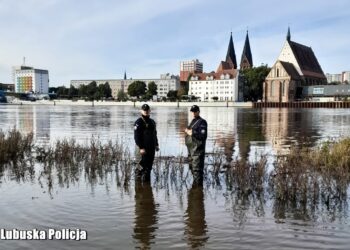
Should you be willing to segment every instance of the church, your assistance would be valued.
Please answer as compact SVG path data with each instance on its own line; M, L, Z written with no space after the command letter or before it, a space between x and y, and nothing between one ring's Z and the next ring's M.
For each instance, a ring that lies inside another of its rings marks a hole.
M327 83L326 77L311 47L306 46L295 42L291 40L290 30L288 27L287 37L281 52L266 78L263 84L263 102L292 102L301 98L303 89L304 86L317 85L322 85Z

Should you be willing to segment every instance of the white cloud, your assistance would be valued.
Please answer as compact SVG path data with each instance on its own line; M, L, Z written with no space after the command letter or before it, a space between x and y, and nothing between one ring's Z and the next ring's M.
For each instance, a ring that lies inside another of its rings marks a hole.
M125 69L134 78L157 77L162 73L178 73L180 60L197 58L204 63L205 70L215 70L219 62L225 58L230 33L232 29L238 63L242 52L246 27L249 27L250 40L255 66L264 63L273 64L284 43L288 22L291 26L293 40L312 47L325 72L335 72L350 68L348 63L349 47L349 35L347 31L349 20L348 11L350 3L344 0L334 0L331 4L314 0L304 1L282 2L275 0L265 1L195 0L179 1L161 0L105 1L79 0L30 0L22 1L0 0L0 28L2 35L0 42L0 82L11 82L11 67L22 63L23 56L27 57L27 63L36 67L49 69L52 84L68 84L71 79L84 78L107 78L122 77Z

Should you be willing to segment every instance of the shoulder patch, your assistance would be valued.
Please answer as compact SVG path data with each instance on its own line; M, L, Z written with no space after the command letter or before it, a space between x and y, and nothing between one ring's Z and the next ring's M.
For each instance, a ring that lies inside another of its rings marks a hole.
M201 132L203 134L205 134L206 130L202 129Z

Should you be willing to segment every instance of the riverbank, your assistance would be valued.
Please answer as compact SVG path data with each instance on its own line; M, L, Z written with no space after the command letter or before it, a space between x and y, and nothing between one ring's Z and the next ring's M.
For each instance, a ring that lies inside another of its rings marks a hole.
M193 105L197 105L201 107L240 107L249 108L253 107L253 102L193 102L151 102L153 101L147 102L135 102L129 101L125 102L107 101L89 101L79 100L75 101L69 100L38 100L33 102L31 101L26 101L15 99L11 102L5 105L50 105L54 106L59 105L63 105L86 106L131 106L140 107L143 103L147 103L153 107L189 107Z

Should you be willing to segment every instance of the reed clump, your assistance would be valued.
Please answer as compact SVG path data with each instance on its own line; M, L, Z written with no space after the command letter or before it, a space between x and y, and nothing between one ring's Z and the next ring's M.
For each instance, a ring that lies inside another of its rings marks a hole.
M347 196L347 191L350 181L350 138L346 138L338 141L328 141L323 143L317 148L296 147L291 148L290 153L286 155L281 155L277 157L274 169L270 175L270 185L275 198L282 201L290 201L294 203L305 204L310 203L314 205L320 202L330 205L335 200L344 200Z
M15 165L19 162L23 162L30 158L33 146L33 133L25 134L20 133L15 127L6 133L0 130L0 165L11 164Z
M328 141L315 148L297 146L291 147L289 154L277 155L273 163L273 170L267 173L268 161L267 156L261 155L252 162L241 159L236 159L226 163L223 151L218 150L206 155L206 162L204 171L206 183L220 186L223 179L228 188L244 196L252 194L257 195L268 193L270 197L281 203L304 206L309 205L316 206L319 202L328 206L347 199L347 192L350 182L350 137L336 141ZM29 175L31 179L35 175L34 164L42 165L38 169L39 182L45 177L50 188L56 180L60 186L67 186L78 181L83 174L89 183L104 182L107 175L115 171L118 186L128 187L132 179L136 164L132 153L122 140L102 142L99 137L92 137L87 144L79 144L73 139L58 140L50 146L34 145L33 140L33 134L24 135L14 128L6 133L0 131L0 176L3 176L4 168L19 181ZM154 181L165 188L169 183L177 187L187 183L190 175L186 158L181 156L156 156L153 171Z

